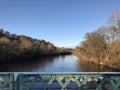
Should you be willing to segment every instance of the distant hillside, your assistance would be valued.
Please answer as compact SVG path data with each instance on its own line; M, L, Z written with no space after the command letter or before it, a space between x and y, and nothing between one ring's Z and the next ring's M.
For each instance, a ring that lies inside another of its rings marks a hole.
M0 29L0 61L13 57L33 57L48 56L55 55L64 54L68 54L72 53L68 50L64 48L61 48L55 47L52 43L48 42L44 41L46 40L40 40L36 39L23 35L10 34L10 32L6 31L5 31L2 29Z

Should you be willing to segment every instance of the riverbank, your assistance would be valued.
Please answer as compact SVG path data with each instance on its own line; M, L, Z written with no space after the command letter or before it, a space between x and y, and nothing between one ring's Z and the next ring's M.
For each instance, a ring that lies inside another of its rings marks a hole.
M96 64L105 66L119 70L120 70L120 62L112 61L114 60L110 60L100 59L102 60L95 58L91 57L93 58L87 58L86 56L77 54L77 57L88 62L91 62Z
M8 61L10 60L11 62L14 58L18 57L16 58L31 58L42 57L58 55L66 55L72 53L73 48L72 50L72 48L58 47L56 46L52 43L48 41L41 39L36 39L28 36L22 35L11 34L10 32L6 31L5 31L2 29L0 29L0 62Z

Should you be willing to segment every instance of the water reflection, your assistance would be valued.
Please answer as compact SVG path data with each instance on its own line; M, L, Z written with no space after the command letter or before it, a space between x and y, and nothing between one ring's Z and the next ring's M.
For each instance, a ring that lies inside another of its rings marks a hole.
M15 62L10 62L10 59L8 63L1 63L0 66L0 72L90 72L105 71L117 71L114 69L102 66L97 65L92 63L89 63L85 61L79 59L75 56L71 55L62 55L62 56L46 57L41 58L37 59L29 60L22 60L22 61L20 60L16 62L14 61Z
M94 64L95 63L85 61L83 60L78 59L77 62L77 68L78 66L77 71L80 72L78 71L82 72L80 71L85 72L115 72L120 71L120 70L117 70L106 66Z
M41 70L47 66L45 65L48 65L52 63L53 61L54 63L54 59L52 59L56 57L48 57L50 58L44 57L46 58L42 58L35 60L34 59L29 61L30 60L21 60L20 62L20 60L16 62L17 61L5 63L0 64L0 71L3 72L12 72L10 71L15 72L27 72L31 71L38 70L38 68Z

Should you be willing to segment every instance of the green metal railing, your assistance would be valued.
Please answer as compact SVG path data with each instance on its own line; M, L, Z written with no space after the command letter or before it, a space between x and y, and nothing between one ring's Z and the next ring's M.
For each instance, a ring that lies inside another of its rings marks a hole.
M39 73L37 72L31 73L20 72L16 74L18 75L16 76L15 77L16 73L12 73L0 74L0 90L120 90L120 73L110 72L112 73L105 72L97 73L99 72L94 72L74 73Z
M0 73L0 90L14 90L14 74L12 73Z

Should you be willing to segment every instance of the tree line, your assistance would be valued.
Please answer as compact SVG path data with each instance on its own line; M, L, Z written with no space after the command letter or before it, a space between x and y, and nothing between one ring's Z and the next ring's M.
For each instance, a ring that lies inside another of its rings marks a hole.
M87 33L85 36L84 42L83 40L80 44L80 45L75 48L75 53L76 51L79 55L79 57L93 62L100 63L105 63L103 64L108 65L112 67L119 68L120 70L120 11L116 10L117 11L114 11L108 21L109 24L105 26L103 26L97 29L96 31Z
M10 32L6 31L4 31L1 27L0 30L0 61L5 61L3 60L15 57L34 57L47 56L56 55L65 54L69 54L72 52L68 51L70 50L63 47L62 48L54 46L52 43L48 42L47 42L44 40L40 40L36 39L23 35L10 34Z

